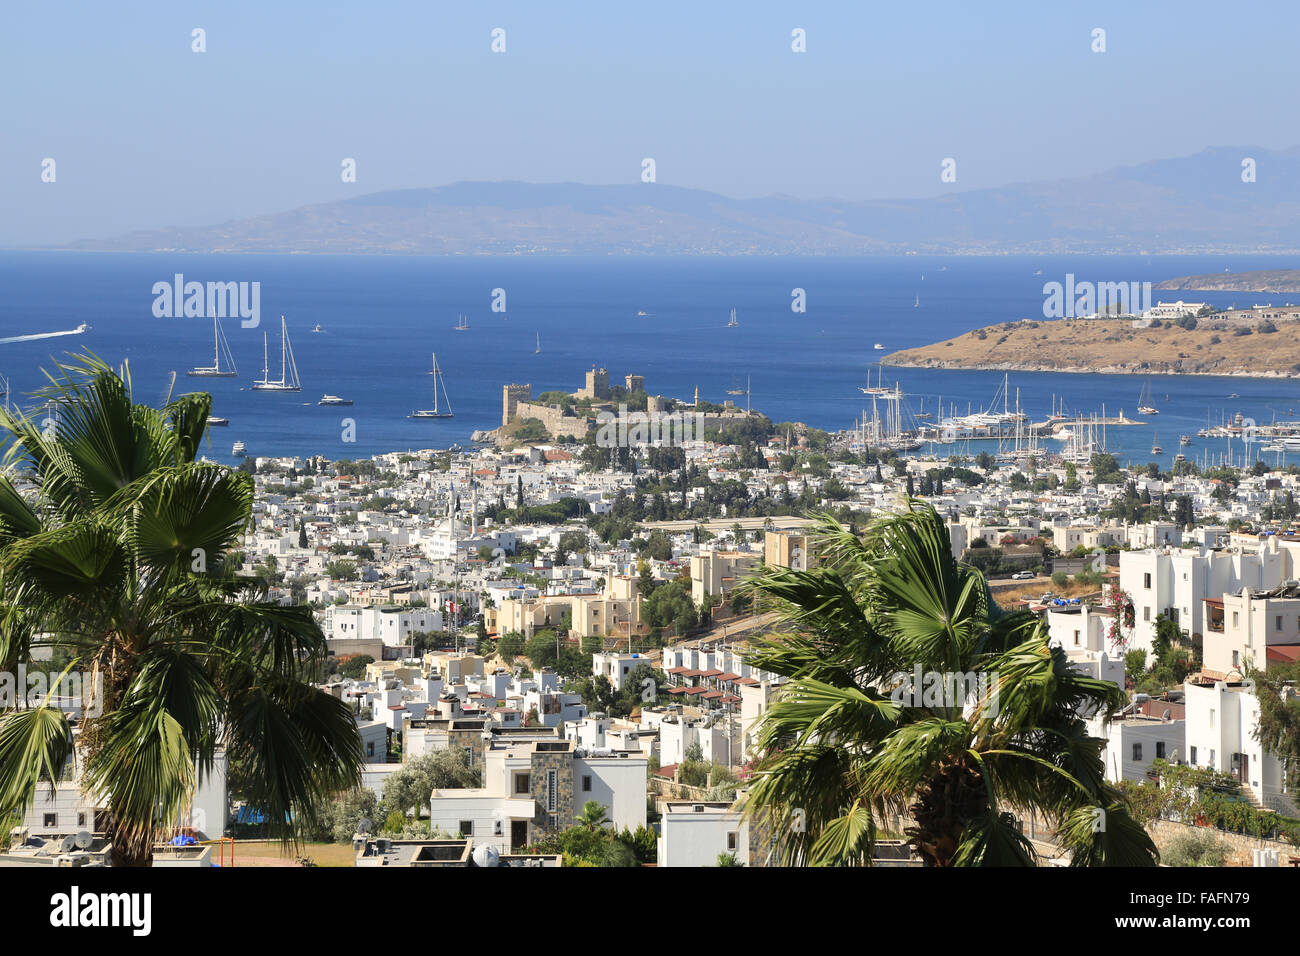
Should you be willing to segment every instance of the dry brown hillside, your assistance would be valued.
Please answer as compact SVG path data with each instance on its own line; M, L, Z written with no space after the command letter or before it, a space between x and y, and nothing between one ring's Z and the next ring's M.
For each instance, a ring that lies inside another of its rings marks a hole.
M897 352L884 359L886 365L918 367L1131 373L1169 373L1300 377L1300 323L1284 323L1271 332L1251 330L1249 334L1237 335L1231 329L1199 328L1190 331L1173 325L1135 329L1130 320L1024 320L986 327L938 344Z

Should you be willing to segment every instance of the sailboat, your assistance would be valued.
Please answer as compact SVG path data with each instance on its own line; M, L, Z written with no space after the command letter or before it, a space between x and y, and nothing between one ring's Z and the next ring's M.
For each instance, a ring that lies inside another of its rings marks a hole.
M454 417L446 391L441 369L437 366L436 353L432 354L432 373L435 377L433 389L434 407L430 409L422 409L413 411L408 417L415 419L441 419ZM439 388L441 384L445 410L439 403Z
M1158 434L1153 433L1153 444L1151 448L1151 454L1156 455L1161 454L1163 450L1158 441Z
M919 307L919 294L918 294L915 299L914 304L914 308Z
M737 318L736 309L733 308L730 313L730 319L727 327L738 327L739 324Z
M1138 413L1144 415L1155 415L1160 413L1153 405L1150 390L1150 383L1149 379L1139 397Z
M883 364L879 366L879 377L877 386L870 385L870 374L868 369L868 385L858 387L863 394L880 395L885 395L890 393L894 390L883 385Z
M214 331L214 361L212 366L191 368L186 374L192 377L234 377L238 375L228 343L220 326L219 321L214 311L213 317ZM222 368L222 359L223 351L226 358L226 367Z
M264 365L263 376L251 386L255 390L280 391L295 392L302 391L287 331L287 325L283 315L281 321L281 374L277 380L270 380L269 375L269 357L266 334L264 331Z
M471 328L468 323L467 317L463 315L458 315L458 324L453 328L457 331L467 331Z
M540 334L538 331L536 341L536 347L535 354L540 354L541 351L540 346Z

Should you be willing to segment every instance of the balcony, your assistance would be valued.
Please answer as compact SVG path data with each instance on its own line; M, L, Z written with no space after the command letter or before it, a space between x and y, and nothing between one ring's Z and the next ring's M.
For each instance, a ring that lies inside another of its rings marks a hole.
M1206 599L1205 604L1206 619L1205 626L1207 632L1216 633L1224 633L1225 615L1222 600Z

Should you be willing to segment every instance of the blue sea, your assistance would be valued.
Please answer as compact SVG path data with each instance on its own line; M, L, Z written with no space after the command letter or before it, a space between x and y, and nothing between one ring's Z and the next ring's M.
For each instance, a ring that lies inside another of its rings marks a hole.
M531 383L535 394L550 389L576 390L591 367L606 367L614 384L630 372L643 375L650 393L720 402L749 383L752 405L775 421L800 421L828 430L852 427L865 406L857 387L876 377L881 352L922 345L992 323L1042 315L1045 281L1155 281L1179 275L1289 266L1268 256L721 258L356 257L0 252L0 338L92 326L82 335L0 344L0 368L16 398L44 383L40 372L65 352L87 349L114 363L129 360L139 400L160 401L175 370L178 391L206 389L230 427L213 429L208 457L230 462L232 442L243 441L252 455L321 454L337 458L468 443L472 431L499 426L503 383ZM1161 413L1151 427L1109 428L1108 445L1121 461L1147 462L1156 430L1166 463L1179 451L1178 436L1239 412L1262 423L1300 417L1300 388L1292 381L1154 375L1150 387ZM211 319L155 317L153 285L181 273L188 282L260 282L261 326L245 330L235 318L222 322L241 376L237 379L187 379L186 368L212 362ZM1135 412L1144 377L1013 372L1010 387L1035 421L1062 403L1070 414ZM987 407L1003 378L1001 372L885 369L885 383L898 381L915 410ZM254 392L248 387L261 373L263 331L270 339L272 375L278 374L278 329L282 313L287 321L303 389L300 393ZM456 417L436 421L407 419L412 409L432 407L430 353L436 351ZM1205 300L1218 305L1280 304L1288 297L1233 293L1155 293L1152 298ZM1192 458L1225 454L1227 442L1198 439L1186 452ZM347 409L315 405L325 392L354 400ZM806 291L806 313L791 311L793 289ZM505 312L491 311L497 288L505 291ZM355 420L355 442L345 442L344 418ZM463 313L470 330L453 330ZM727 328L732 307L740 324Z

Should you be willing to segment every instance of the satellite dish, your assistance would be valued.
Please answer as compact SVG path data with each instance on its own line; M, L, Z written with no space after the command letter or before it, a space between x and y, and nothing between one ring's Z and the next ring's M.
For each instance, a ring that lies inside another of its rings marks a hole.
M1172 712L1170 708L1165 708L1162 714L1162 720L1169 722L1172 716Z
M481 844L473 850L472 857L475 864L481 868L497 867L499 864L500 852L494 845L488 844Z
M365 833L369 833L373 825L373 823L371 819L367 817L362 817L358 823L358 832Z
M60 852L65 854L70 853L76 848L76 838L72 835L67 835L61 840L60 847Z
M93 836L91 832L84 830L79 830L73 839L77 848L82 849L89 849L93 842Z

